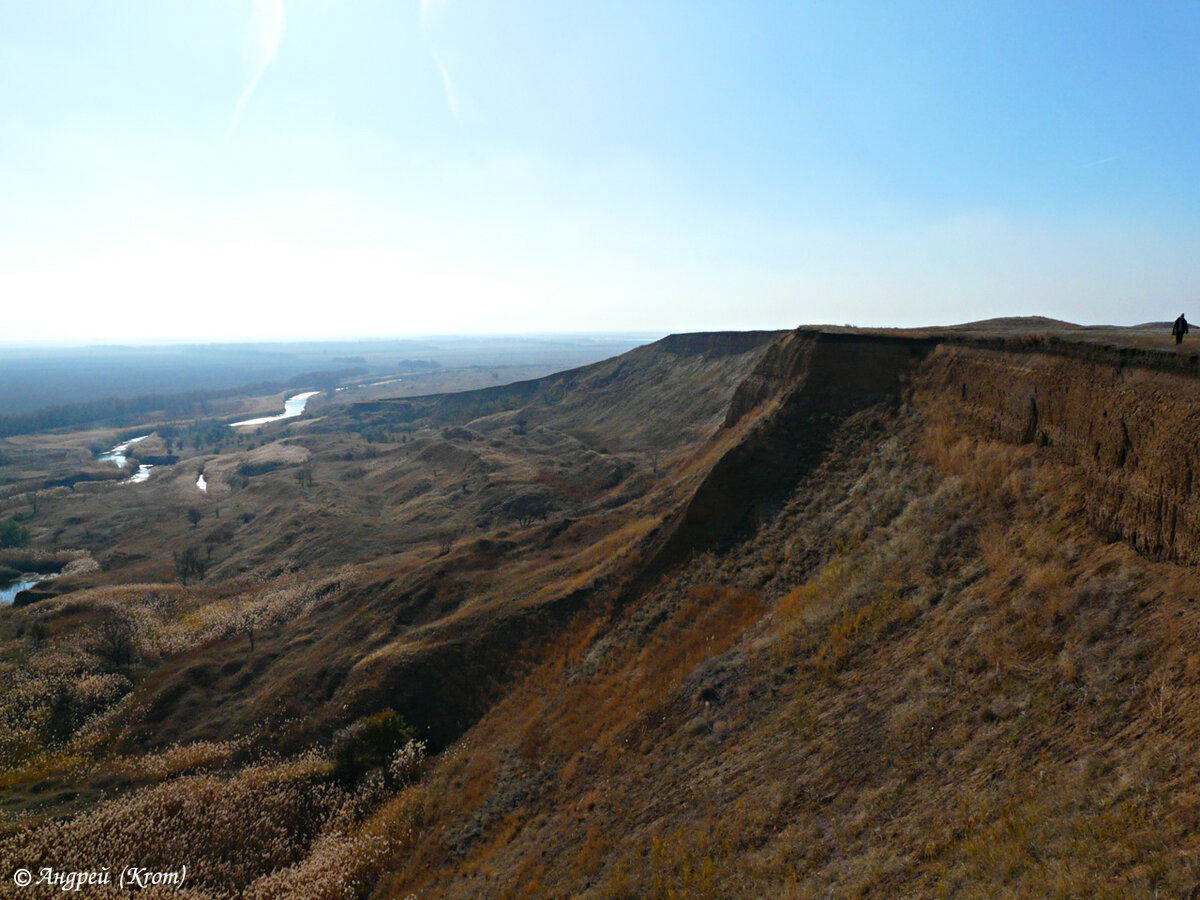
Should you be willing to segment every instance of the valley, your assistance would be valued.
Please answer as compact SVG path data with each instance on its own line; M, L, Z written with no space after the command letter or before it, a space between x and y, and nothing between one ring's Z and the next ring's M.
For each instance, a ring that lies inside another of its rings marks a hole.
M673 335L594 363L507 381L484 369L340 384L216 401L208 413L0 438L0 520L25 535L0 551L0 577L58 573L0 609L0 855L15 866L169 866L188 859L191 897L1182 896L1200 886L1195 830L1199 798L1200 661L1194 567L1200 559L1200 494L1193 486L1200 356L1153 324L1123 330L1018 318L912 331L831 327Z

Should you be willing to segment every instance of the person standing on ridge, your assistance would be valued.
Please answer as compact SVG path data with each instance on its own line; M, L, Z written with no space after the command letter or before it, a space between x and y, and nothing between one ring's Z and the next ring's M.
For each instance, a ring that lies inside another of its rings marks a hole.
M1188 324L1183 313L1174 322L1171 333L1175 338L1175 345L1181 344L1184 335L1188 333Z

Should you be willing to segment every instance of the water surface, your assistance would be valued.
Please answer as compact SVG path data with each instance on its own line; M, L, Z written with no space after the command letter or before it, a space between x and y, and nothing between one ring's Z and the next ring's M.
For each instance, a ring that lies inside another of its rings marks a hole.
M11 585L0 587L0 606L6 605L10 605L14 602L16 595L22 591L30 589L40 583L40 580L26 580L22 579Z
M148 439L151 435L143 435L117 445L107 452L99 457L99 461L110 461L115 463L118 467L124 468L128 462L126 454L128 448L134 444Z
M147 481L150 476L150 471L154 466L143 464L139 466L138 471L129 478L124 480L122 484L135 484Z
M30 590L38 585L57 578L61 573L57 572L42 574L29 574L23 575L14 583L0 584L0 606L9 605L14 603L16 595L25 590Z
M285 400L283 413L272 416L260 417L248 420L232 423L231 427L259 425L299 416L302 414L309 399L320 391L311 391L298 394Z

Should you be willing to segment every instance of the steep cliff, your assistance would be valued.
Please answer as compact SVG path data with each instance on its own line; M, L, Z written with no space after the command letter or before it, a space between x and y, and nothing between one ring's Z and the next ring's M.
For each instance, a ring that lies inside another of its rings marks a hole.
M757 408L762 416L739 442L721 457L696 491L656 563L655 570L679 563L690 553L716 548L748 533L755 526L772 518L800 480L822 461L835 434L850 416L877 404L899 400L906 375L931 346L927 340L799 330L771 346L753 373L737 388L726 417L726 428L734 426Z
M1010 443L1035 445L1037 454L1078 468L1086 477L1087 513L1092 524L1108 536L1127 539L1143 554L1194 564L1200 562L1200 485L1194 484L1200 464L1200 384L1188 356L1121 353L1058 343L1030 350L1019 345L1000 349L985 345L940 345L915 375L915 403L969 433Z
M581 616L510 695L486 713L431 778L419 811L427 830L407 848L376 896L585 896L1197 896L1195 811L1200 808L1200 660L1193 583L1196 559L1190 459L1200 387L1188 354L1111 348L1081 341L946 334L907 336L800 330L773 344L734 393L724 426L708 446L721 448L683 509L664 522L662 545L614 607Z
M1032 445L1041 457L1077 468L1084 477L1089 522L1107 536L1127 540L1147 556L1200 564L1200 485L1195 484L1200 464L1200 360L1195 354L1093 344L1056 338L902 337L799 329L769 347L752 373L736 388L724 424L731 428L756 409L765 417L719 461L695 495L680 528L679 542L700 548L744 531L749 523L764 516L822 456L831 432L849 415L902 393L929 417L963 433L1016 445Z

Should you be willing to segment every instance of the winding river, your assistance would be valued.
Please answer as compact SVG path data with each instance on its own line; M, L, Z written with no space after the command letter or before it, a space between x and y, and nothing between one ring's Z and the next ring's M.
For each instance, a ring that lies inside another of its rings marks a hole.
M136 484L144 482L148 480L150 476L150 471L154 466L151 464L140 464L137 472L129 478L124 480L122 484Z
M259 425L300 416L303 412L309 399L321 392L318 391L309 391L294 396L285 400L284 412L276 415L263 417L232 423L231 427Z
M147 434L142 436L136 437L117 445L103 455L99 456L99 461L107 461L114 462L119 468L124 468L128 461L126 454L128 448L134 444L148 439L151 435Z
M260 425L300 416L303 412L309 399L320 391L310 391L297 394L285 400L284 411L280 414L256 418L233 423L231 427ZM151 435L142 435L119 444L99 457L100 461L114 462L119 468L124 468L128 462L127 452L132 445L148 439ZM147 481L154 466L150 464L140 464L137 471L120 483L125 484L137 484ZM15 593L33 585L20 582L11 588L0 589L0 603L11 603ZM202 472L196 482L196 487L201 491L207 492L207 482Z
M14 601L17 594L24 590L32 589L45 578L37 580L20 580L10 586L0 587L0 606L11 605Z

